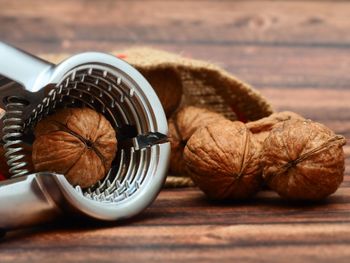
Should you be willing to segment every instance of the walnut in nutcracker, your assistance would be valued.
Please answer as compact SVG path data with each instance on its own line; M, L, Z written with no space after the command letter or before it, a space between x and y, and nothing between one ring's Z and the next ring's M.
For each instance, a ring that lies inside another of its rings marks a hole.
M226 119L223 115L206 109L193 106L188 106L179 110L169 121L169 140L171 144L170 172L170 174L177 175L186 175L184 160L183 162L183 152L187 142L194 132L198 129L211 123Z
M117 140L115 131L109 122L104 116L89 108L68 108L63 109L39 122L35 128L34 134L36 138L33 144L32 160L36 171L49 171L64 174L68 181L73 185L79 185L83 188L89 187L104 177L109 170L112 162L116 154L117 146Z
M264 166L263 173L263 177L271 189L275 190L282 197L295 200L319 200L324 198L335 192L343 180L344 166L344 153L342 147L346 142L343 136L337 135L325 126L310 120L289 120L277 125L266 139L263 146L263 157L262 161Z
M223 120L208 125L196 131L189 140L185 148L184 155L184 159L189 173L192 179L207 196L213 199L222 200L227 199L231 200L248 198L255 194L260 188L262 182L260 160L260 153L258 145L252 134L243 123L236 121Z

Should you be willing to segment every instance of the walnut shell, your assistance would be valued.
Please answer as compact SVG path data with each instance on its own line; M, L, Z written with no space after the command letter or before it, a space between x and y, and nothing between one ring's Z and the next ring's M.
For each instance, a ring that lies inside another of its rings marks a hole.
M204 193L206 193L210 198L219 200L226 199L243 199L253 196L259 189L262 182L260 160L260 154L257 143L251 133L242 122L232 122L228 120L224 120L211 124L196 131L189 140L185 148L184 155L185 162L189 173L194 181Z
M143 76L146 78L154 89L164 109L165 113L168 118L174 113L179 106L181 102L183 90L181 76L174 69L168 68L157 68L147 71L142 71Z
M223 115L206 109L192 106L188 106L183 108L179 111L170 119L168 123L169 129L169 140L171 144L170 173L174 175L186 175L184 160L183 162L183 152L186 144L188 140L195 131L200 128L209 124L217 121L226 119Z
M268 136L271 130L278 124L282 122L287 120L294 119L304 120L304 118L298 114L290 111L282 111L284 112L280 112L274 113L267 117L260 119L256 121L250 122L246 124L247 128L251 131L258 142L262 147L263 143Z
M69 108L63 109L39 122L34 130L36 139L33 144L33 149L32 160L36 171L49 171L64 174L68 181L73 185L79 185L83 188L91 186L104 177L109 170L112 162L115 157L117 148L117 142L115 130L104 116L88 108Z
M329 129L323 125L309 120L288 120L276 126L271 132L265 141L263 147L263 156L262 161L264 166L263 171L263 177L270 188L274 190L281 196L288 199L301 200L320 200L335 192L343 180L344 166L344 153L342 147L346 142L343 136L336 135Z

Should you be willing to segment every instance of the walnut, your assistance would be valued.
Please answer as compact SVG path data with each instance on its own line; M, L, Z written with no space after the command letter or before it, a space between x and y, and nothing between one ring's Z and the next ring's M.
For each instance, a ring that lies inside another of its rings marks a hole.
M183 108L174 115L169 121L169 140L171 144L170 172L171 174L178 175L186 175L185 166L183 160L183 152L186 144L188 140L195 131L200 128L213 122L220 120L224 120L226 118L224 116L218 113L202 108L192 106L188 106Z
M32 172L34 170L32 162L32 149L31 145L30 145L25 144L20 146L24 149L19 153L24 155L24 157L20 160L18 161L23 161L27 163L27 165L25 168ZM7 159L5 156L5 150L2 145L0 148L0 171L3 176L10 179L11 175L9 171L9 167L7 163Z
M301 200L320 200L335 192L343 180L344 166L344 153L342 147L346 142L343 136L336 135L329 129L323 125L309 120L288 120L276 126L271 132L265 141L263 147L263 176L270 188L274 190L281 196L288 199Z
M73 185L79 185L83 188L89 187L104 177L109 170L112 162L116 154L117 146L117 142L115 130L104 116L88 108L68 108L63 109L39 122L35 128L34 134L36 138L33 144L33 149L32 160L36 171L49 171L64 174L68 181Z
M267 117L260 119L259 120L250 122L246 124L247 128L253 133L253 135L258 143L261 151L265 140L268 136L269 135L271 130L278 124L284 121L292 119L298 119L303 120L305 119L301 116L293 112L287 111L282 111L284 112L280 112L274 113ZM265 184L264 183L263 188L264 189L269 189L269 187Z
M143 76L147 79L156 92L159 98L164 109L165 113L168 118L172 115L179 106L181 102L182 96L182 81L180 75L174 70L170 68L157 68L147 71L142 71Z
M277 124L287 120L294 119L304 120L304 118L296 113L288 111L282 111L284 112L280 112L274 113L267 117L260 119L256 121L250 122L246 124L247 128L251 131L258 142L262 147L263 143L268 136L270 132Z
M260 161L260 154L257 143L251 133L243 123L236 121L222 120L215 123L210 124L196 131L189 140L185 148L184 155L184 159L189 173L194 181L204 193L211 198L219 200L228 199L244 199L252 196L258 191L262 183Z

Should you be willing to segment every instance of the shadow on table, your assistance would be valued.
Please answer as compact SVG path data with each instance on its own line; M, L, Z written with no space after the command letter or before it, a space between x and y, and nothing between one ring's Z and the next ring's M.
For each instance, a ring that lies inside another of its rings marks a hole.
M26 238L42 233L56 232L63 231L69 231L73 233L85 232L86 231L99 229L117 227L130 226L139 222L152 218L154 216L151 214L146 212L141 214L130 219L123 220L112 222L106 222L92 219L84 217L74 216L69 215L60 217L53 221L39 226L30 226L30 227L17 230L13 230L6 233L0 230L0 244L8 242L19 239Z

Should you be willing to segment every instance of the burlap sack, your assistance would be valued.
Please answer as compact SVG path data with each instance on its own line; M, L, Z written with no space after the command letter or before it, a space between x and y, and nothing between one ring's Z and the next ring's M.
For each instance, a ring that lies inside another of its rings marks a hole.
M228 118L232 120L239 120L245 122L259 119L269 115L273 112L270 104L261 96L259 92L219 67L207 62L187 58L174 54L149 48L133 48L118 52L112 52L117 56L121 57L135 67L148 78L158 81L157 85L167 87L167 82L176 82L182 91L181 105L193 105L207 108L223 114ZM169 175L166 184L167 187L176 187L189 186L193 185L191 179L184 176L173 176ZM43 57L52 62L57 63L63 60L68 55L45 55ZM166 78L163 77L166 73Z

